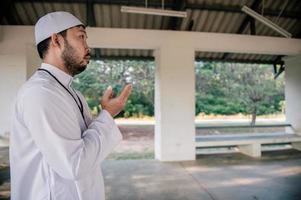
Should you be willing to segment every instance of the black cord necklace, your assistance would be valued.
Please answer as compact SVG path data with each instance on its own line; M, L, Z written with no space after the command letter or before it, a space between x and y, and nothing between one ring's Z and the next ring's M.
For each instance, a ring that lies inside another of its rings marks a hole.
M79 105L75 98L69 90L55 77L52 73L45 69L39 68L38 71L44 71L46 72L51 76L66 90L71 96L74 100L80 111L82 117L85 124L86 128L88 128L86 121L85 121L83 106L82 102L76 92L74 92L77 97L77 98L79 102Z

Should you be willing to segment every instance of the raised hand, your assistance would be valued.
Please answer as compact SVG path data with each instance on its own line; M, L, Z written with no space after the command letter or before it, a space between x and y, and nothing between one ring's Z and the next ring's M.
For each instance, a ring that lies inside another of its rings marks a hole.
M113 118L115 116L122 111L130 94L131 94L132 86L133 85L129 84L124 87L119 96L113 98L113 91L111 86L110 85L104 93L101 99L101 104L102 108L109 112Z

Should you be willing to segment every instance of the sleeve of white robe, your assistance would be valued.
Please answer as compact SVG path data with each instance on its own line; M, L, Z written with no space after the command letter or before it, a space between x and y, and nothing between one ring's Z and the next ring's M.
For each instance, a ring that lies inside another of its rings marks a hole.
M63 178L75 180L79 179L96 167L99 167L101 161L109 154L122 138L122 136L111 115L105 110L101 111L100 115L90 123L88 129L82 134L84 137L80 138L81 132L76 116L72 112L74 108L63 97L58 95L50 89L33 87L23 97L22 107L24 123L29 130L35 143L40 150L42 155L51 167ZM69 110L72 114L68 113Z

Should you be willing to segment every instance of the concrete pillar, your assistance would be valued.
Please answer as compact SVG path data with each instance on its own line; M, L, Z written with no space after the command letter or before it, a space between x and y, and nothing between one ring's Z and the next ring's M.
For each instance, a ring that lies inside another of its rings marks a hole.
M292 124L293 128L295 129L297 133L301 135L301 100L300 102L301 96L301 55L297 56L291 57L286 57L285 60L285 87L286 109L286 119L288 123Z
M1 94L0 103L0 136L8 136L10 131L11 119L12 114L13 110L13 103L18 90L21 86L33 73L40 65L41 61L38 56L37 51L34 44L26 44L26 55L23 54L19 55L0 55L0 96Z
M0 102L0 136L8 136L10 129L13 103L17 92L21 85L25 82L26 78L26 60L25 56L21 55L0 55L0 97L1 95Z
M36 47L34 44L27 44L26 47L26 79L29 79L31 76L36 70L41 65L42 61L39 57Z
M155 130L155 158L164 161L193 160L195 159L195 128L194 124L195 108L195 81L194 58L194 49L190 47L186 47L178 43L177 44L165 45L155 52L156 67L155 82L155 117L156 121Z

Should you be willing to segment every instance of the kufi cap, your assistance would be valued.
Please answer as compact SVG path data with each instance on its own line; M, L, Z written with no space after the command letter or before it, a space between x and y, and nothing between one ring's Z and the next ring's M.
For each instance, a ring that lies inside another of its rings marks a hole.
M45 15L39 19L35 25L35 41L36 45L37 45L44 40L50 37L54 33L58 33L65 30L78 25L84 25L80 20L73 15L67 12L59 11L57 12L52 12Z

